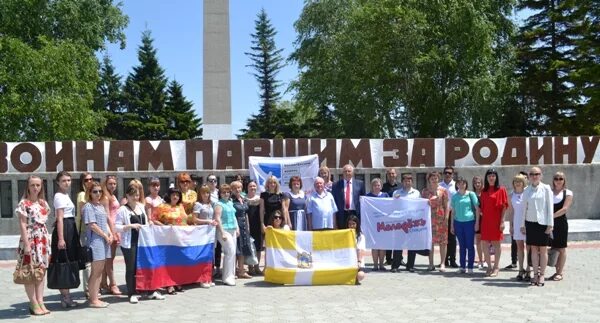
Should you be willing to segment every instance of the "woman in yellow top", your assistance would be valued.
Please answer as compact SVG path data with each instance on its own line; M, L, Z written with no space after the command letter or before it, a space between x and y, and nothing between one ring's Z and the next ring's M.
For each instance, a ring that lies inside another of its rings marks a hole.
M177 188L180 190L182 197L182 203L184 208L187 215L192 215L193 211L193 207L197 200L197 194L194 189L194 186L191 179L190 174L183 172L178 175L176 179Z
M153 218L159 221L161 223L158 225L187 225L190 218L187 214L184 208L182 201L182 194L180 190L176 188L170 188L164 198L165 203L161 204L153 210Z
M153 219L158 220L159 224L157 225L169 225L184 226L190 224L193 218L187 215L182 204L182 193L176 188L170 188L164 198L165 203L153 209ZM181 291L184 289L180 286L168 286L167 291L170 295L176 294L176 291Z

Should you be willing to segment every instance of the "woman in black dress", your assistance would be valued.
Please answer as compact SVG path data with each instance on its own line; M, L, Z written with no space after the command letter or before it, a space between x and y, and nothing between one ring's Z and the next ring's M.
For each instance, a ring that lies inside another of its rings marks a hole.
M282 204L283 199L283 195L280 190L280 185L278 180L275 176L271 176L266 180L265 187L266 191L261 193L260 198L260 219L263 233L265 229L265 222L270 223L270 219L274 212L274 211L278 210L285 216L284 223L288 225L292 230L291 223L289 217L283 209Z
M250 232L250 236L254 239L254 243L256 251L256 255L260 264L261 254L263 246L263 236L260 215L260 196L256 194L258 187L256 181L250 181L247 186L247 192L246 199L248 203L248 212L247 210ZM249 275L262 275L258 264L249 267Z
M563 280L563 271L566 260L566 252L568 236L568 231L567 212L572 204L573 198L573 192L567 188L566 177L563 172L556 172L553 177L552 187L554 200L554 216L553 238L550 246L554 249L558 249L559 254L556 266L556 273L550 277L551 280L558 281Z

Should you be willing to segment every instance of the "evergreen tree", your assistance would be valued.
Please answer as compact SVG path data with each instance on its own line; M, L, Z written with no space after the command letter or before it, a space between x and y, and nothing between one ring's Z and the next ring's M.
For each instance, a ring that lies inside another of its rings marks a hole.
M121 86L121 77L117 74L109 56L105 55L100 66L99 74L100 78L94 98L93 110L100 114L106 119L106 126L100 130L98 136L102 139L126 139L127 137L121 126L123 113Z
M167 139L178 139L182 140L186 139L201 138L202 134L202 130L201 126L202 120L195 115L192 102L188 101L183 94L182 85L175 80L173 80L168 84L167 95L167 99L163 116L167 123Z
M276 32L269 19L264 9L262 8L255 21L255 33L251 34L252 40L251 52L244 53L251 59L252 63L248 66L254 68L253 75L259 84L261 104L258 114L253 114L249 119L247 123L247 128L241 130L240 138L272 138L277 134L272 130L273 122L273 111L277 103L280 98L280 94L277 89L280 85L280 82L276 80L276 76L283 66L283 59L281 55L282 49L277 49L275 43L274 39Z
M521 28L517 43L520 87L520 102L526 114L531 116L529 122L534 134L547 134L558 135L598 133L599 118L598 113L600 80L598 64L600 56L599 21L600 6L597 1L591 0L572 1L550 0L546 1L524 0L519 2L518 9L534 11Z
M149 30L143 32L142 37L142 44L138 50L138 57L140 65L133 68L133 70L127 77L124 88L124 102L125 112L123 116L123 128L127 139L143 140L142 139L154 140L165 139L167 136L167 125L164 117L163 110L165 106L167 80L164 74L164 69L159 65L157 57L157 52L153 45L153 39Z

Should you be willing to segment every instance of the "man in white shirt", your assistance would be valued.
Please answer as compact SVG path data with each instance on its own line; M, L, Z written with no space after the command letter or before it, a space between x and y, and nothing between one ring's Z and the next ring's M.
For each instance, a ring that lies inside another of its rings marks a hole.
M395 198L420 198L421 196L419 191L413 188L413 179L411 173L402 174L402 185L400 188L393 192L392 196ZM403 262L403 258L402 256L403 250L394 250L392 254L392 261L391 272L397 272L400 266L406 266L407 270L408 270L414 266L414 264L416 253L415 251L408 251L408 264Z
M448 236L447 255L445 261L446 266L454 268L458 268L458 264L456 262L456 246L457 248L456 236L450 232L452 216L449 216L448 231ZM449 204L452 199L452 197L456 192L456 184L453 178L455 172L453 166L445 166L443 173L443 180L438 185L444 188L448 191L448 198ZM449 212L452 212L451 208Z
M354 166L348 164L343 167L343 178L333 184L332 189L332 194L338 211L337 216L337 222L338 228L343 229L347 228L347 220L350 215L355 215L360 218L360 196L365 196L365 186L363 181L359 180L354 177Z

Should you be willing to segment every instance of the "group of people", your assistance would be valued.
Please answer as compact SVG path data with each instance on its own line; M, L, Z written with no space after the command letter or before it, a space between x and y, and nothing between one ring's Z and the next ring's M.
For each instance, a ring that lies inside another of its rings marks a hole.
M366 193L364 182L355 178L353 165L344 165L341 179L334 182L328 167L321 167L311 190L304 189L301 177L295 176L289 180L289 192L282 192L278 178L272 176L266 179L264 192L258 194L258 183L251 181L245 183L240 175L232 183L219 185L216 175L207 176L205 184L195 185L189 173L180 173L165 195L160 195L160 179L155 177L148 179L148 197L140 180L134 179L127 186L121 199L116 196L117 184L116 177L111 175L98 182L88 171L81 174L81 188L76 205L70 200L71 176L67 171L60 171L55 179L58 186L53 203L56 222L50 240L46 225L51 210L46 200L41 178L33 175L28 178L25 192L15 211L20 221L21 236L17 253L19 264L33 264L46 270L52 261L80 261L85 258L81 246L87 246L92 262L80 264L84 291L91 308L105 308L109 304L98 299L102 292L121 295L113 270L116 248L120 246L126 266L125 279L129 301L136 304L140 299L135 280L138 231L144 225L210 225L216 228L213 280L199 282L201 287L210 288L219 277L224 285L234 286L237 280L263 274L259 266L265 230L269 228L289 230L324 230L350 228L357 230L359 280L364 274L364 240L360 231L360 196L428 199L431 206L432 246L427 250L408 250L407 262L403 262L403 250L372 250L373 271L386 271L385 264L391 264L391 271L396 273L402 265L412 272L417 254L429 255L429 270L434 271L434 247L438 246L441 260L439 271L445 271L447 266L455 267L456 238L459 244L460 272L473 273L476 248L480 268L487 267L486 275L492 277L498 274L505 219L510 221L510 231L517 249L520 280L530 280L532 285L543 286L549 244L560 252L555 273L550 279L562 280L565 262L568 226L566 215L574 195L567 187L565 174L558 172L554 175L551 186L542 182L542 170L533 166L528 174L518 174L513 179L510 193L502 186L496 170L489 169L483 178L476 175L472 180L473 191L469 190L468 181L461 177L454 180L454 169L446 166L442 175L435 171L427 174L427 186L420 192L414 188L412 174L402 174L398 184L396 169L387 169L385 182L377 178L372 180L370 192ZM43 303L44 280L25 285L31 315L44 315L50 313ZM78 307L67 288L59 291L62 308ZM165 296L159 291L144 291L149 299L163 300ZM166 286L164 292L173 295L183 290L183 286ZM495 254L492 264L491 251Z
M409 271L414 271L415 254L429 255L428 271L435 271L434 260L434 247L438 245L440 257L439 271L444 272L448 266L458 268L461 273L473 273L476 261L480 269L486 269L486 277L496 277L499 271L501 252L501 243L504 239L505 220L510 223L510 233L515 252L515 259L508 268L518 267L519 271L516 279L538 286L545 286L545 272L548 261L548 247L557 252L556 273L549 278L555 281L562 280L565 263L568 232L567 212L573 201L573 193L567 187L565 173L556 171L549 185L542 182L543 177L542 170L538 167L532 167L528 173L521 172L512 178L510 194L500 183L498 172L493 168L486 171L484 177L476 176L471 179L472 190L469 190L469 181L461 176L455 180L455 170L449 166L443 169L443 174L433 171L426 175L427 185L421 192L413 188L412 175L403 173L400 184L396 183L396 170L391 168L386 171L387 182L382 185L379 179L371 180L371 196L388 197L425 198L429 200L431 208L432 246L427 250L409 250L407 264L402 260L402 251L397 250L390 253L392 257L386 263L391 264L391 271L396 272L402 264ZM385 250L372 250L374 271L385 270L384 264ZM459 246L460 264L456 264L456 239ZM475 261L475 249L479 260Z

